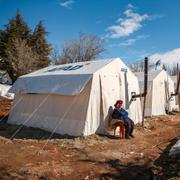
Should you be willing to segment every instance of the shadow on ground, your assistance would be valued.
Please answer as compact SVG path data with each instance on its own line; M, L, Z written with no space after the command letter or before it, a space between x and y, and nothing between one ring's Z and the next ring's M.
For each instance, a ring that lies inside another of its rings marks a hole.
M89 159L81 160L82 161L88 163L94 163L99 166L107 166L112 169L111 170L110 172L106 173L100 174L101 179L104 180L110 180L108 179L115 180L123 179L134 180L159 180L174 179L178 179L180 176L180 156L169 156L169 151L173 145L177 142L177 138L173 139L172 139L165 149L162 152L158 158L154 161L147 158L144 159L145 163L141 165L138 159L134 160L132 158L132 163L126 163L126 164L122 162L118 159L112 159L105 161L98 161Z
M12 136L17 139L27 139L44 140L49 139L50 135L51 137L51 132L43 130L39 128L27 127L27 126L12 124L7 123L8 117L5 118L4 117L2 121L0 121L0 136L7 138L11 138ZM66 135L61 135L56 133L55 132L51 138L52 139L73 139L77 138L76 136L72 136L65 134ZM110 139L120 139L120 137L118 136L114 136L109 134L107 135L97 134L101 137L106 137ZM16 131L18 131L15 136L15 137L13 136Z
M155 176L152 169L148 163L144 165L138 165L135 163L130 163L126 164L122 163L119 159L109 159L111 160L103 161L85 160L82 161L89 163L95 163L100 166L108 166L113 170L107 173L100 174L100 179L105 180L117 180L121 179L136 180L142 179L143 180L150 180L155 178Z
M9 124L7 122L7 118L6 118L2 120L4 121L0 121L0 136L7 138L13 138L11 137L18 139L28 139L45 140L50 138L53 139L73 139L76 137L72 136L66 135L61 135L54 133L52 137L51 137L51 132L46 131L38 128L34 128L21 125ZM15 132L17 132L15 136L14 135Z
M175 138L171 140L164 150L163 150L158 159L155 160L154 163L155 166L160 168L161 170L158 176L161 179L170 179L174 177L179 177L180 179L180 154L172 156L169 156L169 152L172 147L178 140L178 138Z

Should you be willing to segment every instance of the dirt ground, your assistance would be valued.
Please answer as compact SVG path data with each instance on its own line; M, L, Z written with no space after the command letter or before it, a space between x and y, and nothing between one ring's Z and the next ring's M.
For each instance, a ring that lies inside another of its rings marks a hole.
M147 120L144 129L137 125L134 133L135 137L129 140L121 139L118 137L94 135L86 137L74 137L54 135L50 141L47 140L51 134L39 129L24 127L18 132L13 141L9 141L16 130L22 126L11 125L6 122L6 118L0 121L0 179L31 179L35 180L56 179L83 179L81 180L98 179L106 180L115 179L134 179L140 179L144 180L149 179L180 179L180 156L169 157L168 154L170 149L180 137L180 115L175 115L155 117Z
M0 118L2 118L6 116L7 116L8 113L12 103L12 100L10 100L1 96L0 97Z

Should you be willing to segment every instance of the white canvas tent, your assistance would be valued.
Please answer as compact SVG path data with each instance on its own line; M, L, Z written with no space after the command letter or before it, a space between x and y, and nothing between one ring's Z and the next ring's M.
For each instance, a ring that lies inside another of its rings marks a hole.
M120 99L124 100L126 106L130 116L134 121L136 123L141 122L141 107L139 99L131 102L131 92L139 93L138 81L136 77L119 58L114 59L93 61L87 62L80 62L71 64L52 66L21 77L15 82L10 91L16 93L14 102L10 112L8 123L23 124L27 126L36 127L61 134L67 134L75 136L86 135L97 133L104 134L108 116L108 112L111 106L113 106L116 100Z
M174 93L174 84L172 80L168 74L163 70L156 70L148 72L148 90L146 99L145 112L145 116L149 116L164 115L166 114L166 110L168 110L171 112L175 106L175 98L173 97L171 97L171 93ZM138 72L134 74L138 77L141 94L143 92L144 82L144 73L142 72Z

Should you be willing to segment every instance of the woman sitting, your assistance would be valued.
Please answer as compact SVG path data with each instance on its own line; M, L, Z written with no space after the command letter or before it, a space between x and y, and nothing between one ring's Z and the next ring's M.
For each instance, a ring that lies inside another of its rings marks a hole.
M128 112L124 109L122 108L123 104L123 101L122 100L118 100L114 105L115 107L112 114L112 119L116 119L123 120L125 128L125 138L129 139L130 137L134 137L132 133L133 133L134 126L134 122L128 117Z

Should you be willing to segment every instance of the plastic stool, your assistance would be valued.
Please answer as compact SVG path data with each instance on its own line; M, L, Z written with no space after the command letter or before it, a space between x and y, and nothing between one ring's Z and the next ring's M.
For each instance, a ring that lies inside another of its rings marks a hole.
M117 127L119 127L119 132L120 138L124 139L123 138L125 137L124 128L124 122L123 121L119 121L115 123L114 126L115 126L114 131L114 138L115 136Z

